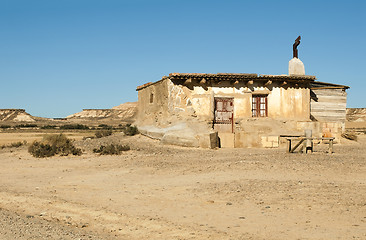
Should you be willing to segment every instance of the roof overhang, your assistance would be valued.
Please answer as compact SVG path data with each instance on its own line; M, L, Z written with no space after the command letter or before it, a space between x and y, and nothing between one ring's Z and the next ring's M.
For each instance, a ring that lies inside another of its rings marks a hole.
M194 79L199 78L197 79L204 78L207 80L217 80L221 81L242 80L244 81L249 80L277 80L281 81L285 80L294 81L313 81L317 78L315 76L301 75L263 75L243 73L218 73L214 74L208 73L172 73L168 75L171 80L180 79L190 79L188 78Z
M321 82L315 81L311 83L310 88L313 89L349 89L350 87L345 85L333 84L334 83Z
M301 83L310 83L315 81L316 77L308 75L261 75L250 73L252 74L246 73L218 73L214 74L210 73L170 73L169 76L165 76L160 80L156 82L152 83L151 82L137 87L136 91L138 91L147 87L155 84L163 80L168 78L173 81L193 81L224 82L226 81L239 83L237 82L258 81L275 81Z

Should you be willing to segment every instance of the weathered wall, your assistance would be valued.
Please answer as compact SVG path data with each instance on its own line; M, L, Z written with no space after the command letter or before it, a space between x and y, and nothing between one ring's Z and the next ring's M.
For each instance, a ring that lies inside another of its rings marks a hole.
M310 92L308 88L292 87L283 88L275 84L265 87L255 84L250 87L243 85L238 85L233 87L228 83L223 83L219 86L212 86L208 87L198 86L193 86L191 89L185 86L180 85L176 85L170 82L169 87L170 91L169 104L170 111L187 111L190 113L195 114L200 118L206 121L212 121L214 117L214 97L227 97L234 98L234 121L252 117L251 107L252 95L257 94L264 94L268 95L268 117L275 119L310 120Z
M168 94L168 100L167 98L168 104L168 111L170 115L183 117L184 118L196 118L198 114L202 114L196 111L202 108L193 105L195 104L193 101L192 94L192 90L191 90L187 87L181 85L177 85L168 79L167 78Z
M179 116L183 118L197 117L202 121L212 121L214 117L214 97L227 97L234 98L234 121L253 117L251 110L252 95L259 94L264 94L268 95L268 117L273 119L310 120L310 92L308 88L304 87L300 87L288 86L285 88L275 84L264 87L255 82L250 88L243 84L239 84L234 87L228 82L223 82L219 85L205 86L187 86L176 84L171 81L168 78L142 89L138 91L139 101L139 119L153 116L156 117ZM154 101L150 104L150 96L152 93L154 97Z
M338 122L345 123L346 119L346 111L347 93L342 89L311 89L311 116L316 120L322 122Z
M302 87L289 87L285 88L277 86L273 86L271 93L268 96L268 116L275 119L280 119L303 120L310 120L310 101L309 103L310 96L310 92L309 88Z
M243 83L236 84L235 87L228 81L223 81L219 83L208 86L204 85L184 85L173 82L167 77L161 81L139 90L139 109L138 118L140 125L153 129L147 125L162 127L166 127L183 122L194 122L198 132L210 131L214 117L214 97L226 97L234 99L234 134L229 136L230 140L223 144L238 147L266 147L270 146L274 147L278 145L278 136L282 134L290 134L297 131L296 126L288 121L310 121L310 91L308 87L289 84L283 87L276 83L265 86L263 82L255 82L248 87ZM268 103L268 118L252 118L252 95L267 95ZM151 92L154 96L154 102L150 104L150 98Z
M164 79L138 91L138 111L136 123L145 125L150 124L166 124L163 120L169 116L168 109L168 94L167 81L168 80Z

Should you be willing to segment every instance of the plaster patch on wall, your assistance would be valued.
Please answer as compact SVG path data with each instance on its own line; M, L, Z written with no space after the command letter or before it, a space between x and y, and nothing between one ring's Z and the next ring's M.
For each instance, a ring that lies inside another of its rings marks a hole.
M178 105L182 104L181 103L181 97L179 96L177 96L175 100L175 104Z
M185 109L177 107L175 107L174 110L176 112L184 112L185 110Z
M206 90L201 86L194 86L193 91L194 94L205 94L206 92Z

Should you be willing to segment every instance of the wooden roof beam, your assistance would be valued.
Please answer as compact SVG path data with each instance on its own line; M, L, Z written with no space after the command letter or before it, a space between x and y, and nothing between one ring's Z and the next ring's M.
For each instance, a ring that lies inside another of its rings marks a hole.
M192 83L192 79L190 78L189 78L185 80L184 85L188 85Z
M264 86L268 86L269 85L273 83L271 82L273 81L269 80L264 84Z
M246 87L250 87L249 86L254 84L254 81L253 80L249 80L246 84Z

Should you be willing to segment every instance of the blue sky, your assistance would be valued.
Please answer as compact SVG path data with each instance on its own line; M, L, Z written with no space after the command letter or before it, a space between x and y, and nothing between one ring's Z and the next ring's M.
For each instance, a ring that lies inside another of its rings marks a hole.
M84 108L110 108L124 102L137 100L136 86L152 81L156 81L172 72L196 72L215 73L220 72L270 74L288 74L288 62L292 57L292 44L298 35L303 36L299 48L299 58L304 62L306 74L316 76L319 81L348 85L348 107L366 107L365 93L366 87L366 79L363 71L366 67L366 19L365 15L366 1L269 1L161 0L0 0L0 77L1 83L0 108L23 108L32 115L44 117L63 117L80 111Z

